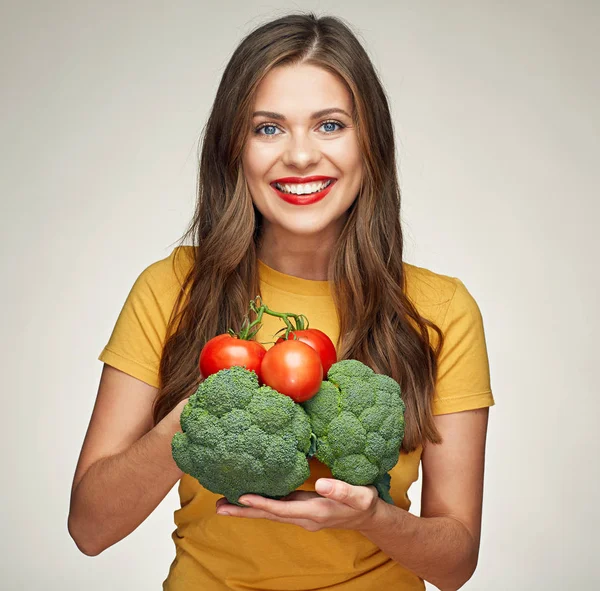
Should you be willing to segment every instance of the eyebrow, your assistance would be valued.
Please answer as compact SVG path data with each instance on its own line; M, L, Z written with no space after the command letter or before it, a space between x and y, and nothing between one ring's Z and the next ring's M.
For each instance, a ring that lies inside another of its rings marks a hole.
M335 113L342 113L351 119L351 115L341 108L334 107L321 110L316 112L311 115L311 119L316 119ZM264 116L276 120L285 121L286 117L282 114L270 111L257 111L253 113L253 117L260 116Z

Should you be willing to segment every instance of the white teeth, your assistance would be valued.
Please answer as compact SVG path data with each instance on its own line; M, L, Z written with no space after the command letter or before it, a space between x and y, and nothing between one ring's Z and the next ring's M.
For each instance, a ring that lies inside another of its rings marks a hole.
M297 184L285 184L275 183L276 187L280 190L287 193L291 193L299 195L303 195L318 192L322 190L331 184L332 180L318 182Z

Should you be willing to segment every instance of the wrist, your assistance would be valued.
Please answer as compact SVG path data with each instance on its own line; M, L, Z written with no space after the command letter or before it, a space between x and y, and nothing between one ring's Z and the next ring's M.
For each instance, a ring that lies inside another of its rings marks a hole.
M162 420L157 423L155 427L156 432L162 437L171 440L175 433L182 431L180 423L180 418L183 408L187 402L187 398L179 403L168 414L164 416Z
M181 414L188 401L187 398L180 401L168 414L165 418L165 422L168 424L172 436L177 432L182 430L180 422L181 418Z
M161 438L169 449L169 457L168 462L169 466L177 471L179 478L183 475L183 473L176 464L171 454L171 442L175 434L182 431L180 424L180 418L181 412L187 401L186 399L182 401L175 407L156 425L155 430L157 436Z
M384 531L390 531L392 528L398 531L396 528L401 528L408 512L394 505L392 505L378 498L376 502L374 510L371 515L358 530L369 539L374 534Z

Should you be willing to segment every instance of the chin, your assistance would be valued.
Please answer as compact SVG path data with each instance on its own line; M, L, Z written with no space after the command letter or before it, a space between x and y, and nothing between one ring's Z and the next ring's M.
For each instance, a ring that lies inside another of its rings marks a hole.
M296 216L292 219L287 219L282 223L278 220L273 220L273 223L288 232L300 236L308 236L318 234L324 231L328 227L333 224L333 220L323 220L323 218L316 218L309 216L303 219L304 216Z

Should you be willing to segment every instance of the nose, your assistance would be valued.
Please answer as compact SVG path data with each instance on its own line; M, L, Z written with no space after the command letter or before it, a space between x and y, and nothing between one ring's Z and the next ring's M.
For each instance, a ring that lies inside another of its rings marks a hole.
M293 167L300 169L304 169L314 164L318 163L321 157L321 153L317 145L308 137L302 134L298 134L289 138L282 157L282 161L286 166Z

